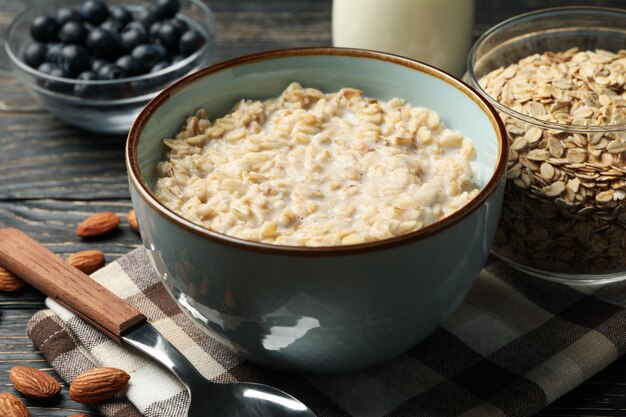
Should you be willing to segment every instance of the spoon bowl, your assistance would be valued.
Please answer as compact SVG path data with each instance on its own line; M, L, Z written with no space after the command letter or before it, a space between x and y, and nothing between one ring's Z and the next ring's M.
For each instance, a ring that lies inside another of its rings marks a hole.
M190 396L190 406L188 412L189 417L221 416L238 417L315 417L314 413L307 408L304 404L285 392L266 385L254 383L227 383L223 384L211 382L200 374L194 366L166 339L150 323L145 323L126 332L122 337L124 341L161 363L176 375L186 388Z
M192 399L188 414L189 417L197 417L211 415L226 415L230 417L315 417L315 414L302 403L288 394L275 388L266 385L251 383L240 383L218 384L206 380L200 381L189 391Z

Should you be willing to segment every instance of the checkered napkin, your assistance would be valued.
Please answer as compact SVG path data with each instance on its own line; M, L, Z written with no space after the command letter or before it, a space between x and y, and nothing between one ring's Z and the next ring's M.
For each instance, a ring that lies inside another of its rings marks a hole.
M615 360L626 349L626 282L592 288L576 289L525 276L493 260L483 269L475 285L460 308L429 338L406 354L381 365L357 372L331 376L287 374L266 369L244 361L230 349L203 333L183 315L158 281L157 275L151 268L144 250L139 248L92 275L94 279L125 299L145 314L153 325L193 362L202 374L213 381L224 382L243 380L265 383L286 391L306 403L319 417L446 416L484 417L497 416L530 416ZM189 397L176 379L164 369L129 347L118 345L54 302L48 301L49 310L36 313L29 323L28 335L62 377L69 382L79 373L96 366L111 366L124 369L132 376L126 393L96 406L104 416L127 417L145 416L172 417L184 416Z

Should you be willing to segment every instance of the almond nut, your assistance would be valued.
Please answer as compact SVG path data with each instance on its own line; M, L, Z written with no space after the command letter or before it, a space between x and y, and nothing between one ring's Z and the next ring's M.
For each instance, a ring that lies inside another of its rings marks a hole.
M135 211L131 209L128 213L127 216L127 221L131 228L136 231L138 232L139 230L139 226L137 220Z
M26 397L37 399L48 399L57 395L61 390L61 386L53 377L38 369L26 366L15 366L10 371L9 376L16 390Z
M0 267L0 291L7 292L14 292L20 289L24 286L24 282L17 277L12 273L4 268Z
M75 234L80 237L94 237L103 235L111 232L119 226L120 220L118 216L112 212L101 212L93 215L80 222L75 230Z
M2 417L30 417L30 413L22 401L18 398L12 394L8 393L0 393L0 411L2 411Z
M69 391L70 396L74 401L84 403L92 403L102 401L113 396L125 388L130 377L125 371L115 368L95 368L79 374L72 382Z
M102 267L105 263L105 256L101 251L97 250L87 250L83 251L77 252L69 256L66 260L67 263L78 269L86 274L90 274L96 271Z

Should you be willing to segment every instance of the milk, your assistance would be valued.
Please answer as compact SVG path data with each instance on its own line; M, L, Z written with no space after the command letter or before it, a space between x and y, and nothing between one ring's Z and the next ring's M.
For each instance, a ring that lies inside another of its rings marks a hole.
M467 54L471 43L474 12L474 0L333 0L332 33L334 46L370 49L401 55L427 63L459 76L465 72Z

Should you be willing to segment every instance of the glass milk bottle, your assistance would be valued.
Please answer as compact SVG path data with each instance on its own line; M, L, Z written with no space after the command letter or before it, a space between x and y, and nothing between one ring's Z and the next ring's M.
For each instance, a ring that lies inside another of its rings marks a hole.
M350 47L376 50L401 55L430 64L460 77L465 71L467 54L471 45L474 13L474 0L333 0L332 27L333 45L339 47Z

